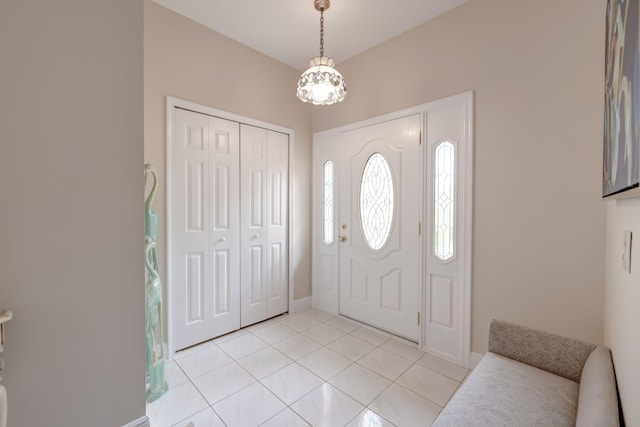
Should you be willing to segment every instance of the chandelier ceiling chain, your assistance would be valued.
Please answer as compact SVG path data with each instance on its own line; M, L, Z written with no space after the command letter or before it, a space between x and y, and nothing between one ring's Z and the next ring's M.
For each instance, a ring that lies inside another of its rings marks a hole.
M315 105L330 105L342 101L345 97L347 92L345 80L340 73L334 68L335 64L332 59L324 56L324 12L330 7L330 0L314 0L314 8L320 12L320 56L313 58L310 62L310 67L300 77L297 87L297 97L304 102L309 102Z
M320 26L320 56L324 58L324 8L321 8L320 13L321 11Z

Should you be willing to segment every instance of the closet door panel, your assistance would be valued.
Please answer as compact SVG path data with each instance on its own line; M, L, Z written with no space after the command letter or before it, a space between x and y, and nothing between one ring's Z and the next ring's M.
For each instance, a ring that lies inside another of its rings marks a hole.
M272 131L267 131L267 160L268 182L267 237L269 275L267 311L267 318L286 312L288 308L288 222L287 218L288 208L288 135Z
M211 190L209 194L211 201L211 221L210 236L212 280L209 284L211 288L211 337L219 336L240 328L240 265L239 158L239 123L227 120L209 117L209 157Z
M172 192L174 196L172 205L173 265L174 330L176 349L187 347L210 338L210 290L208 285L210 281L209 214L209 201L207 196L210 190L209 174L208 117L203 115L176 109L174 137Z
M266 216L267 208L267 143L267 132L263 129L242 124L240 128L241 138L241 157L240 161L241 201L240 206L241 230L240 234L241 248L241 326L247 326L265 319L267 315L267 258L267 220Z

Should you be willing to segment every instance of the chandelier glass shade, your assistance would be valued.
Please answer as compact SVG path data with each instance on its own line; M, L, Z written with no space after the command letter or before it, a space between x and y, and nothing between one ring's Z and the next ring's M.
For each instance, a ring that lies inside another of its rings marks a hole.
M314 57L310 62L310 67L302 73L298 82L297 89L297 97L302 101L311 103L315 105L328 105L340 102L345 98L347 91L345 82L343 76L334 67L335 64L332 58L323 57Z
M347 92L346 84L342 75L334 68L335 64L333 59L324 56L324 11L328 9L330 4L330 0L314 0L314 7L321 13L320 24L320 56L311 59L309 68L303 72L298 81L297 88L297 96L301 101L311 103L315 105L329 105L343 101Z

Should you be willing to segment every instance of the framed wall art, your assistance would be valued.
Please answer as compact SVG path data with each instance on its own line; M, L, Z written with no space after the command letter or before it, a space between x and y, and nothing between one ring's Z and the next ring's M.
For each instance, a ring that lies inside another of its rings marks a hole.
M640 181L639 166L640 161L639 122L640 117L639 94L639 17L639 0L607 0L606 19L605 77L604 139L603 152L603 197L624 197L628 195L640 195L639 185Z

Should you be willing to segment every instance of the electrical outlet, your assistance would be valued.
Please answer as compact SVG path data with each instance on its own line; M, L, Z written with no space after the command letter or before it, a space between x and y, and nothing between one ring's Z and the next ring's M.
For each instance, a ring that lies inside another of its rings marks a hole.
M627 229L624 233L623 243L622 266L625 271L629 274L631 273L631 258L632 236L632 232Z

